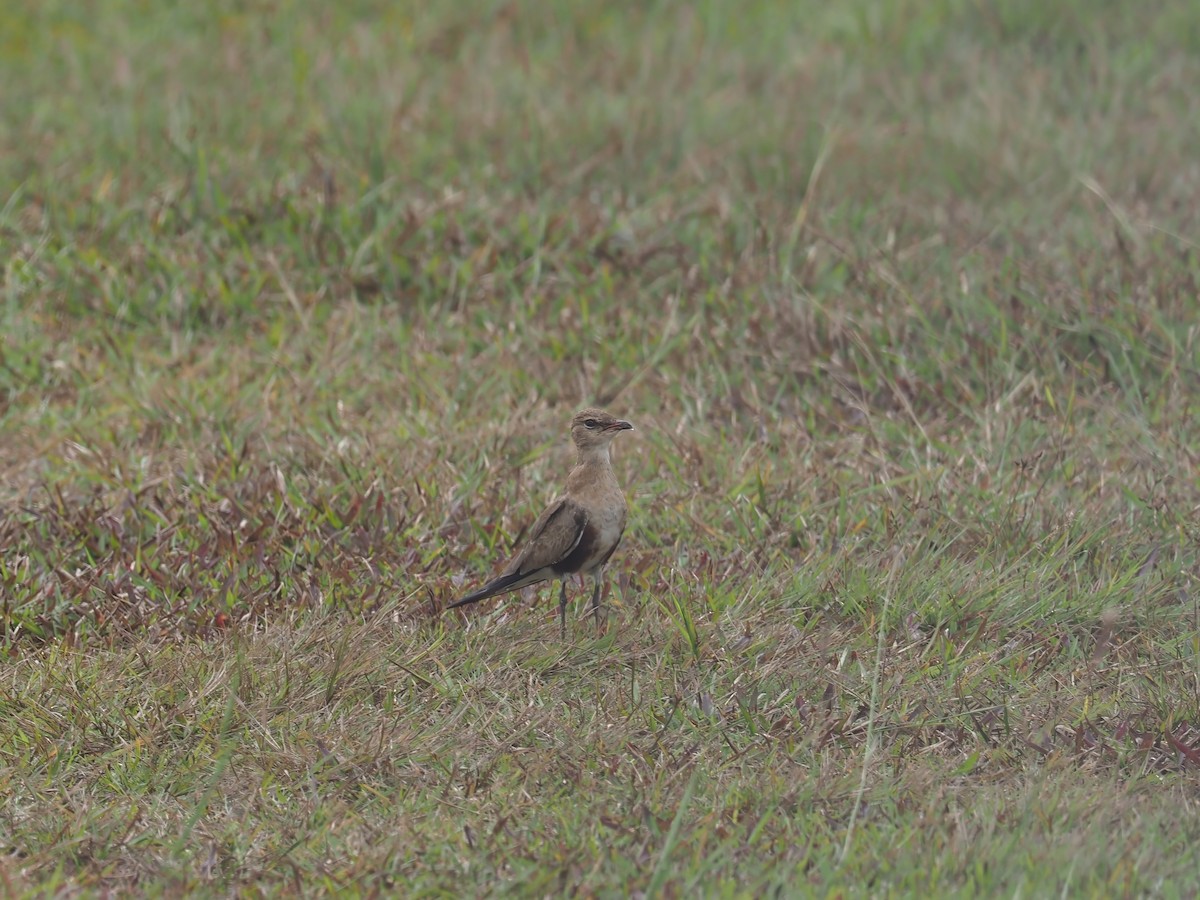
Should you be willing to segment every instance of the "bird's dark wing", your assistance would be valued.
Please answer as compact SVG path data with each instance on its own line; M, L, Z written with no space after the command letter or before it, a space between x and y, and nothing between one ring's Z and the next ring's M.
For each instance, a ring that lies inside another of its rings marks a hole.
M549 579L555 576L553 566L566 558L578 545L584 534L588 519L586 510L571 499L563 497L551 504L534 523L530 530L530 536L524 547L500 575L476 591L449 605L447 609L475 603L495 595Z
M564 496L550 505L532 526L529 540L506 572L528 574L550 568L563 561L576 548L583 536L588 522L587 510L570 498Z

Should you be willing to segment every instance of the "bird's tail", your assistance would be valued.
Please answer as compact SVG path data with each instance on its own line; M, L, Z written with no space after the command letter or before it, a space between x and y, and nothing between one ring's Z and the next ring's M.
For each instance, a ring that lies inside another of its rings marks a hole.
M448 605L445 609L451 609L479 602L506 591L515 589L525 586L528 582L528 574L514 573L512 574L502 575L487 583L476 591Z

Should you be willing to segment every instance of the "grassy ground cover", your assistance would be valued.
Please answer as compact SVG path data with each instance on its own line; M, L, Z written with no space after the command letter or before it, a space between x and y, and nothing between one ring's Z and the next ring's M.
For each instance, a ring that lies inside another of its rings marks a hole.
M0 882L10 896L327 894L666 896L1194 896L1200 883L1200 475L1200 152L1200 22L1188 3L1001 0L813 3L263 2L79 4L17 0L0 10ZM573 631L561 642L552 601L531 591L447 616L440 608L494 571L565 477L570 413L596 402L637 424L614 454L631 503L630 530L610 569L609 627L597 636L577 588Z

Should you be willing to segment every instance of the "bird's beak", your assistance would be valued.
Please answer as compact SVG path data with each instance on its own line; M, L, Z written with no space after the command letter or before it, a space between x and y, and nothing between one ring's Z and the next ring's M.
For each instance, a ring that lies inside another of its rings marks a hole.
M617 431L620 430L633 430L633 425L627 421L621 420L617 420L608 426L607 430Z

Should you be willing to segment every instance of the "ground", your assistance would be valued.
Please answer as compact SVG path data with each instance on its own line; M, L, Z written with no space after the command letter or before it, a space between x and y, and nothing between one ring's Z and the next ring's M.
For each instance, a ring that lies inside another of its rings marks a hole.
M0 540L0 883L6 896L148 895L889 896L1194 896L1200 886L1200 298L1200 30L1191 4L1012 0L811 3L263 2L73 4L19 0L0 11ZM615 443L615 468L630 498L629 530L608 571L606 627L597 634L577 584L565 642L545 588L446 613L443 607L496 572L566 476L571 413L598 403L637 425Z

